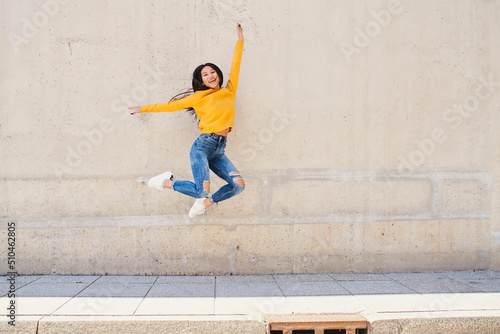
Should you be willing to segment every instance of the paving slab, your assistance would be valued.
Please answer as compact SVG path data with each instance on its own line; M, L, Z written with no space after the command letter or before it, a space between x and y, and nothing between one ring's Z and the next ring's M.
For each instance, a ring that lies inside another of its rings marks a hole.
M283 294L276 282L270 283L220 283L218 282L216 286L216 297L262 297L283 296Z
M215 284L215 281L216 277L214 276L160 276L156 282L154 283L157 284L189 284L193 283L198 284Z
M413 279L402 279L398 280L399 283L417 292L422 294L429 293L466 293L481 292L481 289L447 277L440 277L430 280L424 280L412 278Z
M339 281L338 283L349 292L354 295L363 295L370 294L368 295L379 294L416 294L417 292L398 282L394 281Z
M86 283L44 283L39 281L35 281L24 286L16 290L16 296L21 297L72 297L76 295L87 287L89 285Z
M281 282L330 282L335 280L329 275L327 274L275 274L273 276L276 282L280 283Z
M332 273L328 275L338 281L382 281L386 280L390 281L392 279L383 274L362 274L340 273Z
M479 290L485 292L500 292L500 279L478 279L476 280L463 280L462 282L467 285L476 290Z
M184 284L176 283L171 284L156 284L152 287L147 296L148 298L157 297L208 297L215 298L215 287L213 283L204 284L194 283Z
M219 283L274 283L276 282L273 277L272 275L228 275L224 276L216 276L216 282Z
M101 277L102 276L92 276L74 275L76 276L68 275L55 275L51 276L38 276L37 282L40 283L91 283L95 281ZM27 276L23 276L24 279Z
M15 279L16 284L20 285L24 285L38 280L45 277L54 277L52 276L42 276L36 275L38 276L16 276ZM2 281L6 281L11 277L4 276L2 277Z
M342 286L342 285L334 281L326 282L319 282L279 282L278 285L281 290L285 296L321 296L344 295L348 295L351 293Z
M439 274L443 275L450 278L461 281L466 280L489 279L493 279L495 278L500 279L500 271L456 271L452 272L439 272Z
M107 283L103 284L93 284L89 286L78 294L77 297L145 297L148 292L151 288L153 284L131 283Z
M132 283L153 284L158 278L158 276L102 276L94 283L98 284L107 283L118 283L125 284Z
M387 277L397 281L414 280L427 281L431 281L446 277L440 273L434 273L424 272L422 273L388 273L383 275Z
M9 281L10 277L3 276L3 277L0 281L0 297L6 296L11 290L14 291L23 287L35 281L39 280L42 276L16 276L12 282L10 280Z
M6 296L11 290L11 284L7 282L1 281L0 284L0 297ZM18 285L12 285L14 292L16 288L20 286Z

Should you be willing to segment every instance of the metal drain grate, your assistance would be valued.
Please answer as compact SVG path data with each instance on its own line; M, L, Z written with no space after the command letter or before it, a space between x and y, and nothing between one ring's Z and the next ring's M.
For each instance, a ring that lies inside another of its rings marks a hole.
M292 333L295 334L315 334L315 331L313 330L293 330ZM346 334L346 330L326 330L325 329L324 334ZM283 334L283 331L271 331L271 334Z
M268 334L359 334L367 332L368 324L365 318L358 314L301 314L297 315L279 315L271 316L268 321Z

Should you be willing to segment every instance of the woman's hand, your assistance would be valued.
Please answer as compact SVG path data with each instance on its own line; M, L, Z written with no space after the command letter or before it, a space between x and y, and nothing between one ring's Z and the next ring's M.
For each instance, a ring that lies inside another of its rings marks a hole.
M131 115L138 114L136 113L141 113L141 107L131 107L127 109L133 110L135 111L131 113Z
M238 22L237 25L237 30L238 38L240 41L244 41L244 38L242 28L240 24Z

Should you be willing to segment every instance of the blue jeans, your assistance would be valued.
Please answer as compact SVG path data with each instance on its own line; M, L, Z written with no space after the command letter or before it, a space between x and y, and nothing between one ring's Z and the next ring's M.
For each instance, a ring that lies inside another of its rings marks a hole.
M212 133L210 134L201 134L195 141L192 146L190 153L190 158L192 171L194 178L194 183L190 181L182 181L174 180L172 183L172 189L186 195L196 198L204 198L208 196L214 205L221 201L226 200L242 192L245 186L236 183L234 179L242 179L241 175L237 170L230 160L226 157L225 152L227 137L221 136ZM212 170L216 175L228 182L215 193L211 195L205 190L204 183L210 181L210 177L209 170Z

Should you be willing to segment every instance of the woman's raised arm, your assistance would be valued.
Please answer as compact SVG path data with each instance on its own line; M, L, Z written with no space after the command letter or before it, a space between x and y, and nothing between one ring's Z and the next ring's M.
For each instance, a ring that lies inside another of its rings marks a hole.
M242 28L240 24L238 22L237 25L237 32L238 38L240 41L244 41L244 38Z

